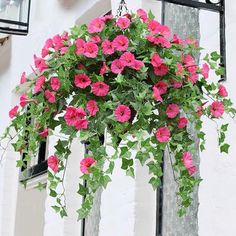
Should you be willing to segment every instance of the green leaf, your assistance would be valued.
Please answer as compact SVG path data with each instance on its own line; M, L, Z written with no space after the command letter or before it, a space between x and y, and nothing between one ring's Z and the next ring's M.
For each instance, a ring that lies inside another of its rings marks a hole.
M228 129L228 125L230 124L225 124L221 126L221 130L224 132L226 132Z
M133 159L130 159L122 158L122 164L121 168L125 170L126 170L131 166L133 165Z
M81 184L79 184L79 189L77 193L81 195L81 196L85 196L88 192L87 188L83 185Z
M215 51L211 53L211 60L216 61L217 61L222 57Z
M224 144L220 147L220 151L223 153L224 151L224 153L228 153L228 152L230 145L228 144Z
M56 191L55 191L51 189L50 190L50 194L48 194L52 197L57 197L57 195Z
M134 172L134 168L132 167L131 167L127 170L126 171L126 175L131 177L134 178L135 176Z
M149 181L149 182L152 186L155 191L159 186L160 186L161 182L159 178L152 177Z
M52 206L52 208L56 211L54 212L59 213L61 208L60 207L55 205L56 206Z

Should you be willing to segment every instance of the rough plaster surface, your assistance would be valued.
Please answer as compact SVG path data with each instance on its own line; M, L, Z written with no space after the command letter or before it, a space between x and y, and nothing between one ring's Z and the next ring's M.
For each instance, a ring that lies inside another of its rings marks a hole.
M195 190L193 194L193 203L184 217L180 218L177 214L178 207L177 204L177 198L175 194L178 187L174 179L170 160L170 156L166 151L164 159L165 160L164 169L164 177L163 200L163 215L162 236L198 236L198 222L197 218L198 208L198 189ZM166 3L165 10L165 24L169 25L174 33L178 34L181 37L187 37L191 36L199 39L199 15L198 10ZM199 165L199 154L197 153L194 157L194 161L198 167ZM194 131L191 126L189 129L192 135L195 136ZM198 141L196 137L195 138L197 147Z

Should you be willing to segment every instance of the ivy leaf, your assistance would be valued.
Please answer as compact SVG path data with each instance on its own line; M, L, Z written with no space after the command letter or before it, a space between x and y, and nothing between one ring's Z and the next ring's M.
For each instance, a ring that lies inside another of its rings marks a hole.
M81 184L79 184L79 189L77 193L82 196L85 196L88 192L87 188L83 185Z
M55 191L51 189L50 190L50 194L48 194L52 197L57 197L57 195L56 191Z
M155 191L159 186L160 186L161 182L159 178L153 177L149 180L149 182L152 186Z
M228 144L223 144L220 148L221 153L228 153L228 152L230 145Z
M52 206L52 208L56 211L54 212L59 213L61 208L60 207L55 205L56 206Z
M216 61L218 61L219 60L221 56L215 51L211 53L211 60Z
M133 159L130 159L122 158L122 164L121 168L125 170L126 170L131 166L133 165Z
M135 176L134 172L134 168L132 167L131 167L126 171L126 175L131 177L134 178Z

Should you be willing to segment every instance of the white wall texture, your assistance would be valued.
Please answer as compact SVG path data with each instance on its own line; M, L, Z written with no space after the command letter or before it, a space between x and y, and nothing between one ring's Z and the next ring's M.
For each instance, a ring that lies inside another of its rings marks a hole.
M71 27L75 22L79 23L86 22L94 16L106 13L110 6L110 0L49 0L32 1L30 34L26 37L13 36L11 41L2 48L0 46L0 102L1 106L0 113L0 134L9 121L8 116L9 107L15 103L16 96L12 94L13 88L18 84L21 71L31 72L29 65L33 65L32 54L39 53L45 39ZM207 122L205 128L207 132L207 149L201 156L201 175L204 180L200 186L199 196L200 200L199 215L199 236L236 236L236 226L234 222L236 215L236 160L233 155L236 151L236 147L233 142L236 138L235 122L230 121L229 141L232 145L229 156L221 156L217 150L216 134L214 124ZM102 193L101 218L99 236L155 236L155 194L147 184L147 170L137 165L136 172L138 176L136 181L124 176L123 172L116 169L114 174L113 183ZM80 235L80 223L77 223L74 211L81 201L76 194L76 186L79 176L79 161L83 156L83 146L77 143L72 149L73 153L69 165L66 181L66 186L69 203L69 217L63 221L50 209L53 199L46 197L44 215L40 213L28 223L37 227L37 217L44 220L43 236L76 236ZM18 189L18 171L15 166L16 154L9 150L6 154L3 163L0 167L0 236L21 236L20 232L15 232L16 211L23 202L19 202L22 197L22 189ZM227 47L227 63L228 79L226 83L230 94L236 105L236 94L234 90L236 83L234 76L234 58L236 50L235 40L236 36L236 2L232 0L226 0ZM208 14L201 14L201 44L205 47L214 51L217 46L217 29L214 25L216 20ZM129 9L135 10L141 7L153 10L156 15L160 17L160 3L154 0L139 0L135 1L127 0ZM116 11L119 0L112 0L112 11ZM43 193L30 200L37 202L37 198L43 200ZM53 153L52 145L54 140L50 139L49 153ZM25 236L33 235L25 232Z

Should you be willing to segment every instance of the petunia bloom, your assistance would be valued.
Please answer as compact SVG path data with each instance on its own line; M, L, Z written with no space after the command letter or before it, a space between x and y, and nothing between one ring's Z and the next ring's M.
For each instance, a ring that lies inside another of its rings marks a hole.
M123 35L118 35L113 41L113 45L116 50L119 51L126 51L128 47L129 43L129 41L127 37Z
M166 93L168 88L168 84L161 80L159 81L154 85L159 91L160 95L165 94Z
M210 107L210 110L213 117L217 118L221 117L224 113L224 104L223 106L222 102L216 101L212 103Z
M118 74L122 73L122 70L123 72L125 66L124 65L120 59L116 59L112 61L111 67L111 71L116 74Z
M44 94L45 97L49 103L55 103L56 101L56 99L55 92L53 92L48 89L47 89Z
M91 173L89 171L89 167L90 167L95 164L96 164L96 160L92 157L85 157L85 158L81 160L80 165L80 169L83 174L87 174Z
M219 84L218 87L218 95L222 97L227 97L228 95L228 93L225 86L221 84Z
M185 128L186 127L188 123L188 119L184 117L182 117L178 119L178 128Z
M193 175L196 171L196 167L194 166L191 154L188 152L184 152L182 156L182 161L184 165L188 171L189 175Z
M143 61L139 60L134 60L130 66L132 68L138 71L141 70L141 69L144 65Z
M120 29L124 29L128 28L130 24L130 20L126 17L120 17L117 21L117 25Z
M66 114L65 112L64 118L65 120L67 125L71 126L75 126L77 121L82 119L86 116L86 112L81 108L69 107L66 108Z
M42 137L47 137L48 135L48 128L46 128L41 132L38 134Z
M103 64L100 70L100 73L98 73L102 76L107 73L108 73L109 68L107 67L109 66L107 66L105 61L103 61Z
M22 84L26 82L27 80L26 76L26 72L23 72L20 79L20 84Z
M35 66L38 70L40 73L44 71L44 70L48 68L48 67L45 61L43 60L45 59L40 58L35 55L34 56L34 62Z
M163 60L161 58L158 54L157 52L156 52L152 54L151 59L151 65L152 63L153 67L157 67L162 65L163 64Z
M46 78L43 74L42 76L41 76L38 78L37 78L34 89L34 93L37 93L41 91L43 85L44 85Z
M172 84L173 88L178 89L182 87L182 82L180 81L175 80L171 80L171 86Z
M134 54L130 52L126 52L122 54L119 60L120 60L123 65L126 66L132 66L133 62L134 62L135 58Z
M86 108L89 113L90 116L95 116L96 114L99 110L98 106L95 100L89 100L86 105Z
M54 173L58 172L59 168L59 160L56 155L53 155L49 157L47 161L48 165L49 168L53 170L52 171L56 172Z
M110 88L108 87L110 86L105 83L101 81L99 81L92 84L92 90L93 94L100 97L105 96L108 94Z
M125 105L120 105L115 109L114 114L117 120L118 121L122 123L125 122L129 121L129 120L131 116L131 111L129 107Z
M90 33L94 33L101 32L103 29L105 25L104 20L100 18L96 18L94 19L89 23L88 28L88 32Z
M156 134L156 138L159 142L164 143L169 141L170 137L171 134L169 129L168 128L163 126L163 127L158 128Z
M158 88L154 86L153 87L153 96L156 101L158 101L162 102L163 100L160 94L160 92Z
M102 51L104 55L110 55L114 53L114 47L112 42L106 39L106 41L105 39L102 43Z
M204 63L202 69L201 68L201 73L206 80L209 76L209 71L210 69L208 64L206 63Z
M159 31L161 25L158 21L154 20L150 20L148 24L148 28L151 33L153 34L157 34Z
M12 119L16 116L18 112L19 106L16 106L10 110L9 113L9 117Z
M169 104L166 110L166 114L168 117L169 118L174 118L178 115L179 111L179 106L177 104L171 103L173 104Z
M55 91L59 90L60 86L60 79L57 77L53 77L50 79L50 83L53 90Z
M84 53L85 51L85 46L86 44L84 40L79 38L79 39L76 40L76 54L78 54L79 55Z
M74 82L76 87L83 89L87 87L91 84L91 80L90 79L87 75L83 73L84 74L79 74L75 76Z
M28 103L28 99L27 95L23 94L22 96L21 94L20 101L20 106L23 107L27 105Z
M159 65L161 66L155 67L154 68L154 74L158 76L162 76L166 75L169 69L167 65L163 64Z
M98 52L98 47L95 43L89 42L87 43L86 43L84 47L84 51L83 55L89 58L95 58L97 56Z
M143 22L147 22L148 19L147 14L143 9L138 9L137 12L137 14L139 17Z

